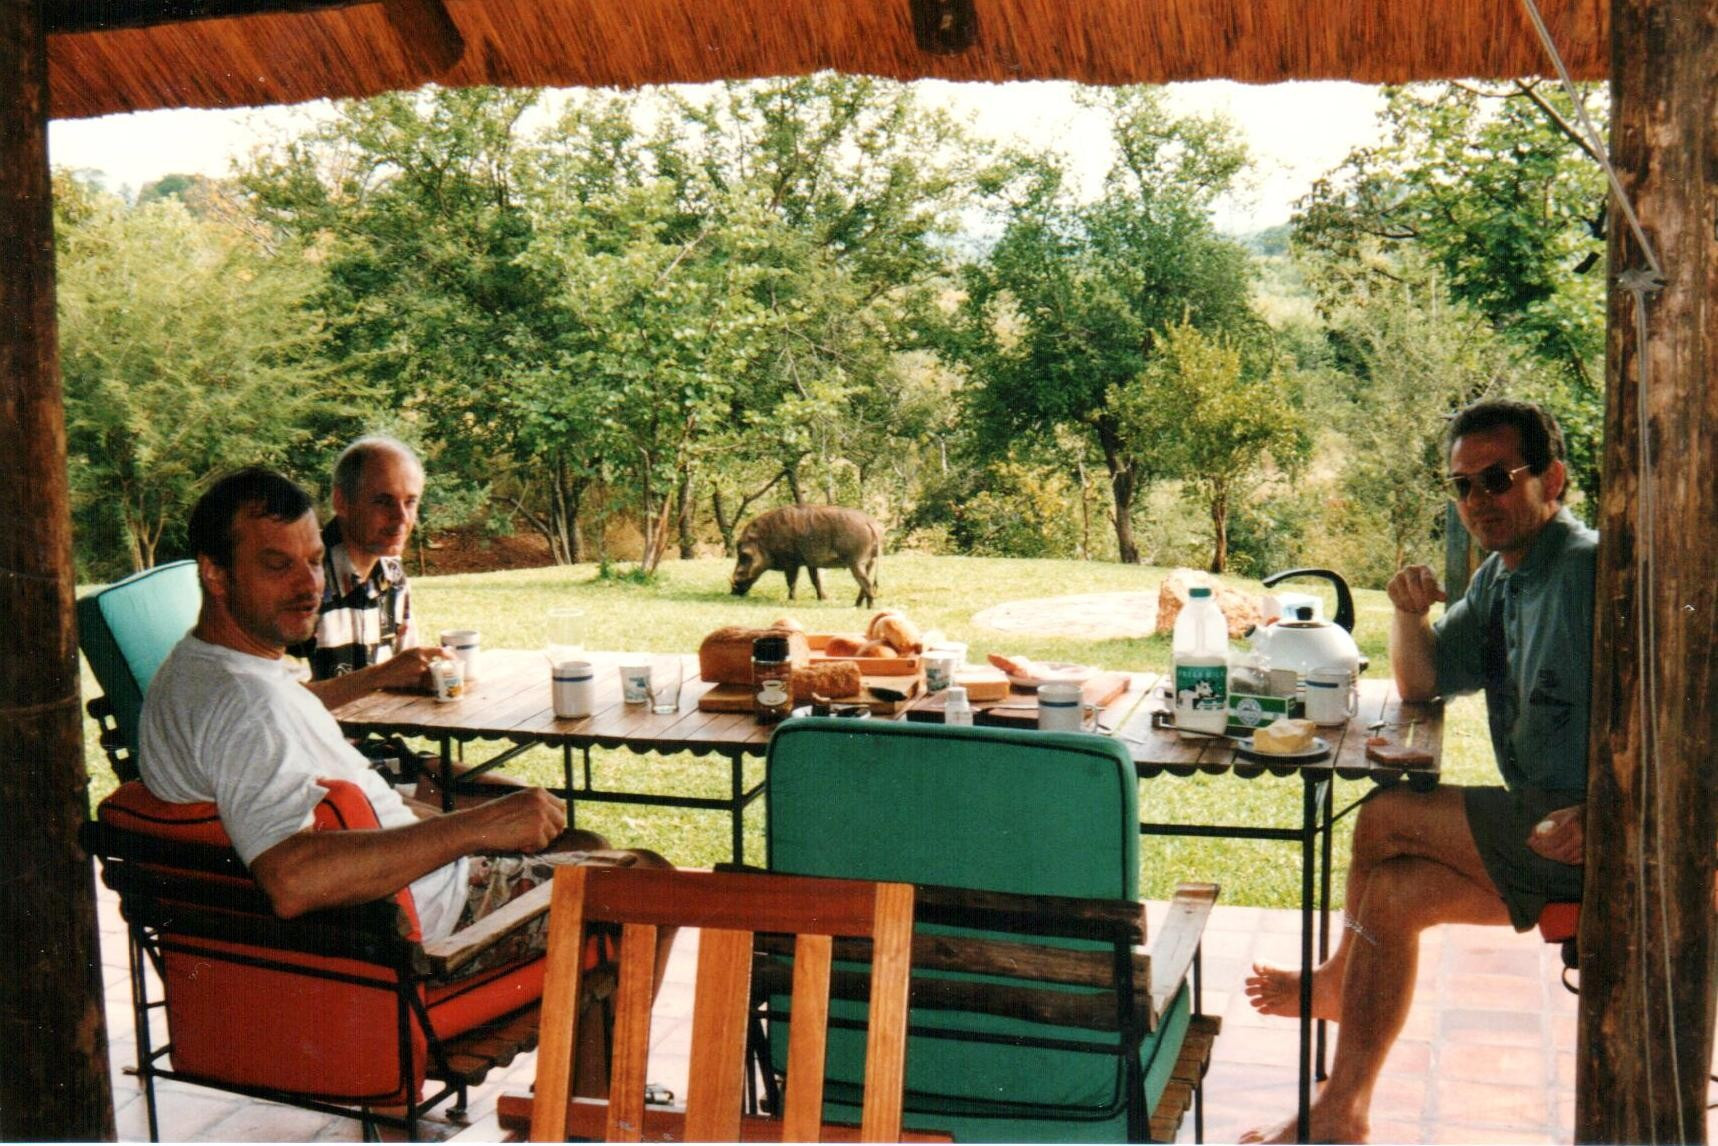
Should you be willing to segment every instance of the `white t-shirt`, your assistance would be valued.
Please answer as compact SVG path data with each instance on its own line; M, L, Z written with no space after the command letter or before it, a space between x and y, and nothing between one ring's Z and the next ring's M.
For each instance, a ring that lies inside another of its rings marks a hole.
M176 803L212 801L240 857L247 865L273 846L313 824L313 811L325 793L318 779L339 779L357 783L367 796L383 829L416 823L417 817L344 737L336 721L314 694L298 683L288 662L243 653L187 635L176 645L151 682L142 712L138 762L144 783L157 798ZM452 931L465 902L468 866L463 858L420 877L410 885L424 938L443 938Z

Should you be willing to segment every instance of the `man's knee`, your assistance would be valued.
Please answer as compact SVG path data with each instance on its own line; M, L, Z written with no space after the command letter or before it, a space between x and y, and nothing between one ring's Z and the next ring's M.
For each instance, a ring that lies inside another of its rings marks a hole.
M1377 864L1398 856L1424 854L1425 843L1437 834L1435 824L1439 818L1461 813L1461 803L1439 798L1439 793L1422 793L1398 786L1380 792L1362 806L1356 820L1353 842L1353 853L1356 863Z

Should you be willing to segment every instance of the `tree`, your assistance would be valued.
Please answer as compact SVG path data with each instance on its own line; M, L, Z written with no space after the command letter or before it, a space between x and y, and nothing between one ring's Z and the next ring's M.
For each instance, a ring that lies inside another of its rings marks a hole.
M1209 220L1209 207L1241 171L1246 155L1223 120L1172 116L1153 89L1127 87L1092 97L1108 109L1118 157L1097 203L1079 204L1068 189L1065 169L1054 155L1019 157L987 174L986 184L1002 201L1003 231L986 259L967 267L959 318L949 344L977 384L970 407L995 451L1020 434L1050 435L1059 427L1078 428L1094 443L1108 474L1119 557L1132 564L1141 559L1131 523L1136 497L1169 466L1164 438L1132 436L1105 401L1109 392L1138 378L1153 358L1159 331L1180 323L1225 333L1252 356L1263 344L1264 326L1249 309L1247 256L1240 247L1217 236Z
M508 397L514 378L540 365L558 317L552 302L563 286L524 256L534 236L532 215L520 192L529 149L519 121L539 100L536 91L475 88L391 94L340 103L332 120L258 158L241 178L257 216L281 234L314 246L328 270L320 301L330 320L329 354L345 387L342 419L324 429L332 442L349 437L384 412L410 425L429 450L433 478L426 490L427 517L449 502L471 504L471 491L506 485L515 490L541 488L537 475L556 470L512 453Z
M1219 336L1208 336L1186 321L1161 332L1155 353L1137 382L1111 387L1105 405L1126 439L1159 441L1171 473L1202 498L1211 520L1213 543L1210 571L1224 573L1228 562L1228 521L1232 509L1257 481L1268 463L1291 471L1306 460L1312 443L1305 423L1275 372L1256 376L1245 369L1242 353Z
M1565 423L1577 485L1595 492L1603 400L1599 364L1604 338L1603 276L1585 273L1602 263L1606 193L1601 165L1571 125L1575 112L1561 91L1526 81L1492 91L1453 83L1388 89L1382 117L1390 143L1354 152L1334 174L1318 181L1294 221L1295 244L1319 264L1314 280L1332 312L1369 284L1397 282L1420 286L1419 297L1446 296L1480 316L1503 337L1554 368L1562 379L1542 396ZM1603 95L1596 88L1585 91L1598 123L1604 122Z
M56 191L60 321L74 499L85 566L99 576L112 572L119 555L91 544L106 535L123 544L125 566L147 568L179 542L176 532L200 485L219 472L249 463L278 463L304 435L303 420L322 397L322 321L311 300L320 283L315 267L296 249L268 253L229 226L193 219L178 201L167 199L132 209L116 198L62 181Z

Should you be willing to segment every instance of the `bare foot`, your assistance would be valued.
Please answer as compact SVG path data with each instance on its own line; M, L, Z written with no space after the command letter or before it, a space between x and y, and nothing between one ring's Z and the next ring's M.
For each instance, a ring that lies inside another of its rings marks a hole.
M1256 962L1253 966L1254 974L1245 980L1245 992L1254 1008L1263 1014L1298 1018L1300 1011L1301 973L1297 970ZM1322 968L1314 972L1312 999L1312 1014L1314 1018L1335 1021L1340 1019L1340 992L1337 977Z
M1346 1112L1340 1115L1325 1104L1315 1100L1309 1112L1309 1134L1306 1141L1314 1143L1364 1143L1368 1141L1369 1123L1365 1117ZM1257 1128L1248 1131L1239 1137L1239 1143L1294 1143L1298 1141L1298 1117L1291 1117L1283 1123L1274 1126Z

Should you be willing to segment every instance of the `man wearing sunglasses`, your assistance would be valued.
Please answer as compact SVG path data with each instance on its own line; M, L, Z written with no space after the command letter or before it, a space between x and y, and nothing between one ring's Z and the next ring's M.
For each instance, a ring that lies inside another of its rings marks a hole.
M1531 403L1489 399L1458 412L1447 433L1447 488L1469 533L1490 553L1463 594L1434 622L1431 607L1448 599L1430 567L1403 568L1386 587L1394 609L1390 645L1395 682L1404 699L1421 700L1484 691L1493 747L1505 785L1467 788L1447 784L1425 794L1392 787L1364 805L1357 820L1347 884L1344 935L1332 957L1314 971L1313 1014L1342 1023L1330 1076L1312 1108L1312 1141L1365 1141L1371 1093L1384 1059L1407 1018L1415 981L1420 932L1439 923L1512 923L1518 931L1533 927L1546 902L1580 898L1597 535L1563 507L1568 482L1561 432L1551 415ZM1246 985L1254 1006L1267 1014L1298 1015L1299 977L1296 971L1259 965ZM1292 1141L1294 1120L1241 1141Z

